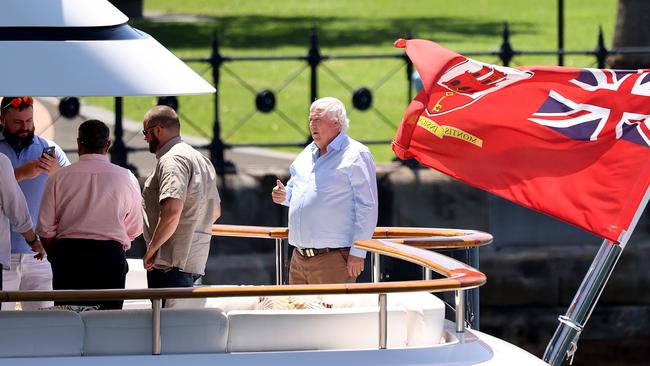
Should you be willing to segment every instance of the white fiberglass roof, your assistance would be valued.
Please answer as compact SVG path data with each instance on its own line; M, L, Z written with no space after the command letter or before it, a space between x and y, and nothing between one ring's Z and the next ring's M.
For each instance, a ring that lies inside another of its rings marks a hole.
M108 1L88 0L1 0L0 5L0 23L2 27L86 27L119 25L127 22L128 18Z
M127 17L105 0L1 0L0 8L0 95L63 96L116 96L197 94L215 92L213 87L149 35L132 28L126 23Z

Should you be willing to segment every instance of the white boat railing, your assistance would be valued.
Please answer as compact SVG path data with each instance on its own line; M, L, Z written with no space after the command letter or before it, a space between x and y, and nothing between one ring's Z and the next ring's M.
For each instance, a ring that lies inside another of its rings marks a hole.
M443 278L408 281L307 285L212 286L187 288L80 290L31 291L0 291L0 302L33 301L54 301L127 300L148 299L152 301L152 354L160 354L161 350L160 333L161 299L252 296L276 296L342 294L379 294L379 348L386 349L387 331L387 307L386 294L401 292L433 292L456 291L456 332L461 333L465 331L464 310L465 291L483 285L486 281L486 276L472 267L442 254L426 250L431 249L469 248L489 244L492 240L492 235L482 232L466 230L411 228L378 228L375 232L376 239L358 241L354 244L359 248L375 254L397 258L413 263L440 274ZM284 239L288 233L287 228L274 228L249 226L215 225L213 229L213 235L237 237Z

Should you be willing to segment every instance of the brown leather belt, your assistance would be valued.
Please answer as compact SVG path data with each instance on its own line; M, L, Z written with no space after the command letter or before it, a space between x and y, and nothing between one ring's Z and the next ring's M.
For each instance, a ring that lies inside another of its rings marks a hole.
M301 248L295 247L296 252L300 254L301 256L306 257L313 257L322 254L334 251L340 251L338 250L349 249L345 247L337 248Z

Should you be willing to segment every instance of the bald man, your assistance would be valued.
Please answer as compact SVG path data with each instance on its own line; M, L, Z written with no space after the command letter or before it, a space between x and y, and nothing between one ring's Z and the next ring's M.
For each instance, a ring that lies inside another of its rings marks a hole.
M144 235L148 247L144 258L144 265L148 272L148 287L153 288L178 287L192 287L195 281L204 274L210 247L211 227L221 214L220 200L216 185L216 173L210 161L199 152L183 141L180 136L180 121L175 111L167 106L157 106L146 112L143 121L143 133L150 152L155 154L158 160L155 170L146 181L143 193Z

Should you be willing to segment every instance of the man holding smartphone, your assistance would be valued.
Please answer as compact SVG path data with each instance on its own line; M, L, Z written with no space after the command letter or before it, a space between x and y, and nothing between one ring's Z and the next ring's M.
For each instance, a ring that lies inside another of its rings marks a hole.
M60 147L51 141L35 135L34 119L33 98L28 96L19 97L4 97L0 102L0 122L4 127L0 140L0 152L8 157L14 169L14 174L26 199L32 222L37 222L41 199L48 176L62 167L71 164ZM35 259L30 245L20 233L11 232L11 257L10 270L4 271L3 284L4 290L52 290L52 273L49 261ZM26 302L22 304L22 310L33 310L45 307L51 306L53 302ZM15 309L15 303L2 303L2 310L11 310Z

